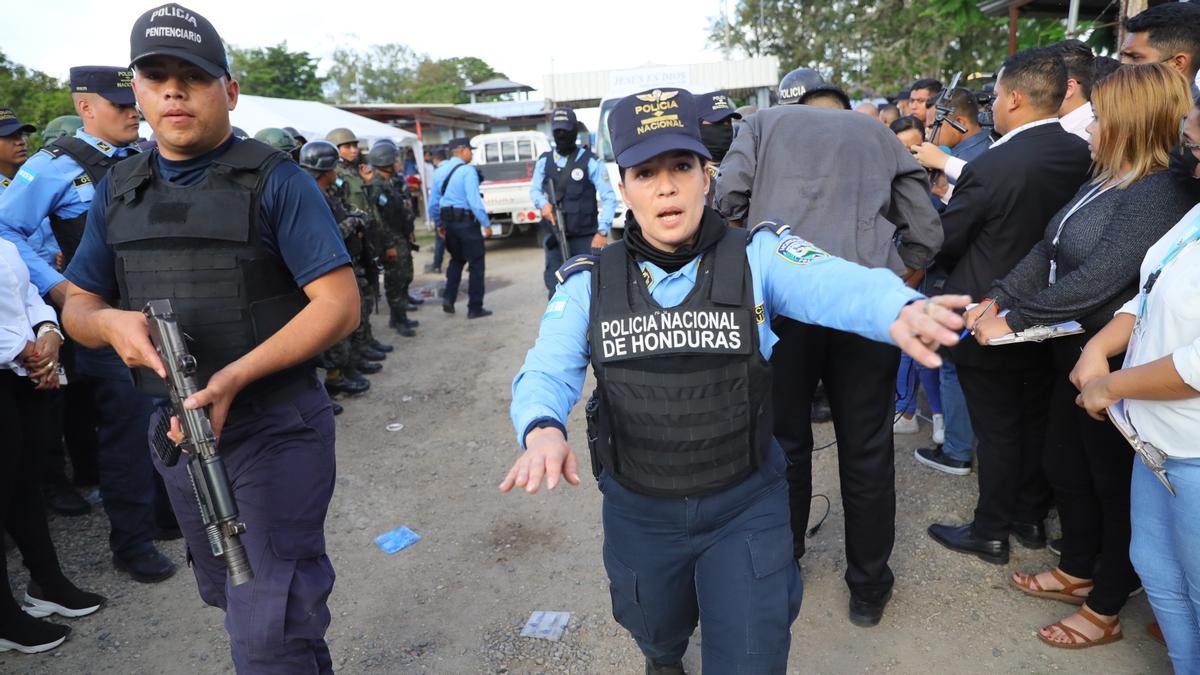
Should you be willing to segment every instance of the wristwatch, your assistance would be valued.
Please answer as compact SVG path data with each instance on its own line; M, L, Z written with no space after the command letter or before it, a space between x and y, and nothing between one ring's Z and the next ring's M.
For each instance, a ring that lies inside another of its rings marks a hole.
M37 327L36 336L39 339L47 333L55 333L60 339L60 341L65 342L65 336L58 326L52 322L43 322Z

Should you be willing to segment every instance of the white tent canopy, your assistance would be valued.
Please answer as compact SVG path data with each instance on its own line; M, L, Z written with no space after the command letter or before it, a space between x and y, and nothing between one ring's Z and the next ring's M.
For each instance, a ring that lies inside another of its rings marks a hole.
M329 131L341 127L349 128L360 139L365 140L370 144L381 138L389 138L399 145L420 146L415 134L320 102L285 99L246 95L240 95L236 109L230 113L231 122L252 136L263 128L292 126L309 140L323 139ZM144 121L141 126L142 137L150 138L152 131ZM418 158L421 148L415 147Z

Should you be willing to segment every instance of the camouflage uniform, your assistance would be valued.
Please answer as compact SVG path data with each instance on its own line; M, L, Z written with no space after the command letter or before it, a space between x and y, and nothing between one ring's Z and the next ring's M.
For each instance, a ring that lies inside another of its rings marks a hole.
M382 175L376 174L372 182L366 186L367 194L382 226L382 249L396 248L397 256L393 262L384 257L384 277L385 293L390 311L392 324L403 324L407 322L409 290L414 277L412 250L414 217L407 204L407 197L402 186L398 188L394 180L385 179Z
M354 250L348 245L360 290L362 319L359 326L350 336L353 363L357 364L374 339L369 318L375 307L375 300L378 296L378 272L376 260L381 250L376 232L379 228L374 210L370 208L363 180L359 174L357 165L340 160L335 170L338 178L334 188L339 198L350 211L358 214L362 230L362 236L358 237Z
M325 195L351 259L355 274L359 281L360 294L363 298L364 309L359 326L351 335L332 346L324 354L326 369L353 372L354 366L362 356L361 345L356 344L355 336L364 330L364 326L369 327L368 315L365 308L367 303L364 291L365 281L360 263L364 247L363 242L364 222L360 213L351 211L338 193L336 184Z

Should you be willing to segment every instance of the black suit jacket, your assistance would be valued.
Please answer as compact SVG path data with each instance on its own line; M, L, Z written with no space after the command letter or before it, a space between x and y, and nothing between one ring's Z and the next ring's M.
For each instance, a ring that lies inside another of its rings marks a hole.
M1091 161L1086 142L1055 124L1046 124L1023 131L1009 141L988 150L964 168L950 202L941 216L945 240L937 260L950 271L945 292L969 294L979 300L1024 257L1043 236L1048 222L1076 193L1089 176ZM963 365L996 369L1019 368L1035 366L1043 350L1016 345L983 349L970 337L952 350L952 360Z

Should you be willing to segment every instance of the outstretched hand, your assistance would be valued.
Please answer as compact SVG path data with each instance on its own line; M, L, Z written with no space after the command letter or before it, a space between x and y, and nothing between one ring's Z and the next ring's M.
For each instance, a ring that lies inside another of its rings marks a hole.
M907 305L890 327L889 334L901 349L920 364L930 368L939 368L943 362L936 352L937 346L953 346L959 342L959 333L964 325L963 318L953 310L964 308L972 301L968 295L947 295L921 300Z
M499 487L501 491L507 493L514 487L523 488L530 494L536 493L545 477L547 489L554 489L563 477L571 486L580 484L577 457L568 444L564 435L558 428L533 429L526 437L526 450L517 460Z

